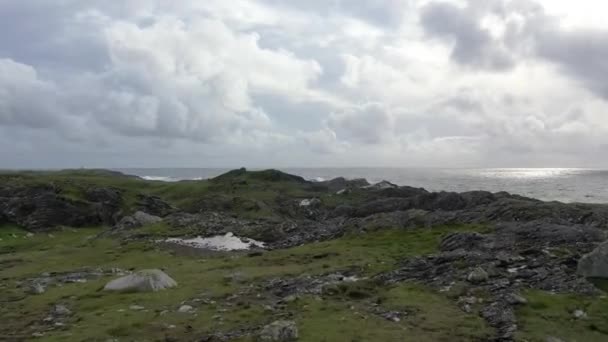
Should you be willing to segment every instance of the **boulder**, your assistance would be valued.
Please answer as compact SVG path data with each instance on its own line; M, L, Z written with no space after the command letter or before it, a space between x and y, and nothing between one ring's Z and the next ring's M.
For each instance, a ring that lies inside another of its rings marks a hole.
M164 217L174 212L175 212L175 208L160 198L159 197L142 194L137 194L137 200L136 205L139 211L145 212L155 216Z
M68 316L72 314L71 310L70 310L64 305L55 305L52 310L52 314L58 316Z
M183 305L179 307L178 312L181 313L190 313L195 309L192 306L188 305Z
M475 284L479 284L485 282L489 279L489 275L488 274L483 268L479 267L478 267L471 271L467 277L467 280L471 283Z
M261 341L272 341L281 342L294 341L298 339L298 330L295 322L291 321L276 321L264 327L260 333L258 340Z
M585 255L579 260L578 265L577 273L585 277L592 278L608 278L608 240L600 245L591 252Z
M154 216L141 211L139 211L130 216L123 217L117 225L117 228L121 229L125 229L136 228L144 226L161 222L163 219L157 216Z
M399 187L397 185L385 180L382 181L368 186L365 188L372 190L376 190L395 189Z
M157 269L151 269L149 270L144 270L114 280L108 283L104 288L105 291L134 292L154 292L177 286L177 283L172 278L162 271Z

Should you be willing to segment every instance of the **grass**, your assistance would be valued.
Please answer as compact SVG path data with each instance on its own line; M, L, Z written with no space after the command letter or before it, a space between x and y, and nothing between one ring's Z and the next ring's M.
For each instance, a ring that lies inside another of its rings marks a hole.
M58 189L61 196L74 201L86 201L84 192L93 187L120 189L123 196L123 209L127 212L133 212L137 201L137 194L144 194L157 196L177 207L186 211L195 212L202 210L227 211L245 218L276 217L277 199L281 196L308 198L318 194L311 190L308 184L290 178L285 174L273 170L249 172L235 176L229 175L218 180L195 180L170 183L158 181L151 181L125 176L119 176L108 171L100 170L68 170L55 172L34 172L0 173L0 184L15 185L52 185Z
M197 257L177 255L147 243L124 243L110 239L93 239L100 229L65 229L49 235L39 234L29 237L15 226L0 227L0 278L2 282L0 317L0 336L30 335L44 329L42 321L54 304L63 303L75 312L65 329L46 332L44 339L49 341L123 338L128 339L156 339L166 336L179 339L189 339L216 331L229 331L236 328L261 326L281 317L263 310L266 297L243 297L240 303L226 303L226 297L239 292L254 284L262 284L268 279L277 277L321 274L337 270L357 268L365 275L371 275L391 268L397 261L410 256L435 252L442 235L455 230L480 230L480 227L464 226L414 230L391 230L348 236L340 239L307 245L290 249L265 252L261 256L251 257L244 254L220 254ZM408 340L431 341L447 338L451 329L461 329L461 337L485 334L485 330L479 330L474 318L456 311L443 296L422 288L405 287L392 289L367 288L369 295L359 296L351 289L343 296L332 296L321 302L308 298L293 304L303 341L321 341L319 334L323 334L328 341ZM99 290L111 277L58 287L53 285L42 295L26 295L17 282L38 276L43 272L73 271L85 267L92 267L133 269L162 268L180 284L177 288L156 293L124 294L105 293ZM379 295L392 305L414 305L420 313L408 321L397 324L369 314L364 318L349 308ZM175 312L183 301L196 306L196 315ZM146 228L152 232L164 235L166 226L157 225ZM226 281L227 276L236 272L243 274L240 282ZM129 310L130 305L144 305L145 311ZM216 304L192 302L197 298L213 300ZM354 324L355 329L345 332L347 324Z
M587 297L570 294L555 294L536 290L527 292L523 295L528 299L529 304L521 307L517 313L520 322L518 336L519 340L536 341L545 341L547 337L552 336L567 341L594 342L608 341L608 299L604 297ZM572 313L576 310L582 310L588 314L586 318L576 319Z
M364 305L359 302L347 301L321 300L309 296L294 304L295 317L301 332L301 341L326 341L330 342L373 341L469 341L480 340L491 335L492 330L488 328L480 317L464 313L451 301L446 297L414 284L406 284L386 290L381 288L378 295L389 309L400 310L405 310L409 313L398 322L390 321L369 311L368 305Z

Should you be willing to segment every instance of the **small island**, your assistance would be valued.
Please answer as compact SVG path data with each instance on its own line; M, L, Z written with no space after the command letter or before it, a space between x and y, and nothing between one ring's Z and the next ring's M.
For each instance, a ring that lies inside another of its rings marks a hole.
M369 184L366 180L338 178L318 183L276 170L254 171L238 169L209 180L170 182L151 181L107 170L71 170L47 172L1 172L0 176L0 340L97 341L515 341L608 341L608 242L608 205L546 202L503 192L436 192L384 182Z

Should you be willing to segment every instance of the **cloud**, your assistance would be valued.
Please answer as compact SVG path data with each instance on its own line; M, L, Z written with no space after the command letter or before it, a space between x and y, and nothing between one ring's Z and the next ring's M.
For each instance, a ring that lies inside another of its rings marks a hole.
M432 2L422 8L421 13L421 24L427 34L433 37L438 37L447 41L452 44L451 58L457 63L466 66L491 70L503 71L512 68L516 63L515 55L498 39L493 37L489 28L484 28L481 24L481 17L478 9L472 5L478 2L471 2L465 7L460 7L454 4L446 2Z
M593 30L567 31L555 26L547 30L543 30L537 33L537 52L539 56L552 62L559 66L561 70L582 83L586 87L605 99L608 99L608 84L604 76L608 73L608 66L605 61L608 60L608 30Z
M389 139L393 134L394 120L390 111L381 104L377 103L368 103L363 105L332 113L327 120L327 126L342 140L355 142L365 144L378 144Z
M555 2L524 0L403 0L345 1L219 0L170 2L154 0L131 0L122 2L62 0L26 0L3 4L0 21L0 142L14 147L0 150L0 158L6 165L185 166L341 166L357 165L512 166L570 163L574 166L602 163L608 128L604 113L608 110L608 83L601 77L607 73L608 28L572 26L551 11Z
M323 72L315 61L298 59L286 50L270 50L259 48L257 34L234 32L219 20L203 19L191 24L168 16L159 16L149 25L142 27L130 22L103 18L103 43L110 62L103 71L75 74L68 78L48 72L45 78L32 66L19 63L9 59L0 60L1 123L41 128L68 129L61 124L70 121L66 117L75 116L101 124L112 132L127 136L140 136L193 139L207 142L219 140L229 141L228 136L268 129L271 123L264 111L253 103L251 94L279 94L297 101L315 95L308 87Z

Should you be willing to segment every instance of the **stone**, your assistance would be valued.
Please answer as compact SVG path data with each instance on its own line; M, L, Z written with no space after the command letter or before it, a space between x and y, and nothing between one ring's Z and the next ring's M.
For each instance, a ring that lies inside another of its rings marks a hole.
M58 186L53 184L16 186L5 184L0 184L0 221L7 221L18 225L33 233L43 232L55 227L62 226L76 227L95 226L106 224L110 225L114 224L107 215L101 215L100 208L104 205L100 202L68 198L62 194L62 189Z
M468 274L467 279L470 283L477 284L483 283L487 281L489 277L488 273L482 268L481 267L477 267L472 271Z
M260 333L258 340L261 341L266 341L281 342L294 341L298 339L298 330L295 321L288 321L280 320L265 326Z
M137 211L132 215L123 217L117 225L117 228L122 229L127 229L136 228L157 223L162 222L162 218L157 216L151 215L141 211Z
M52 314L56 315L57 316L66 316L71 315L72 312L64 305L62 305L58 304L60 305L55 305L52 310Z
M121 277L110 282L104 287L105 291L136 292L154 292L170 288L177 286L177 282L161 270L155 269L148 270L144 270L125 276Z
M132 305L128 307L130 308L128 309L136 311L140 311L145 309L145 307L140 305Z
M527 299L520 295L519 294L511 293L512 294L508 294L506 297L507 302L512 305L523 305L528 303Z
M33 294L42 294L46 292L46 290L45 286L39 283L35 283L31 285L30 290L29 292Z
M287 303L291 303L296 301L298 300L298 296L294 295L290 295L286 297L283 300L283 302Z
M137 203L136 203L138 210L156 216L160 217L164 217L170 214L176 210L169 204L158 197L142 194L138 194L137 197Z
M193 311L195 309L192 306L188 305L182 305L178 310L179 313L189 313Z
M582 319L587 317L587 313L582 310L578 309L573 312L573 316L577 319Z
M321 201L319 199L315 198L311 199L304 199L299 202L299 206L302 207L316 207L320 205L321 203Z
M590 278L608 278L608 240L600 245L591 252L585 255L579 260L578 264L577 273L582 276Z
M550 336L545 339L545 342L565 342L564 340L551 336Z
M382 181L372 185L366 186L367 189L374 190L378 190L393 189L398 188L398 186L392 183L385 180Z

